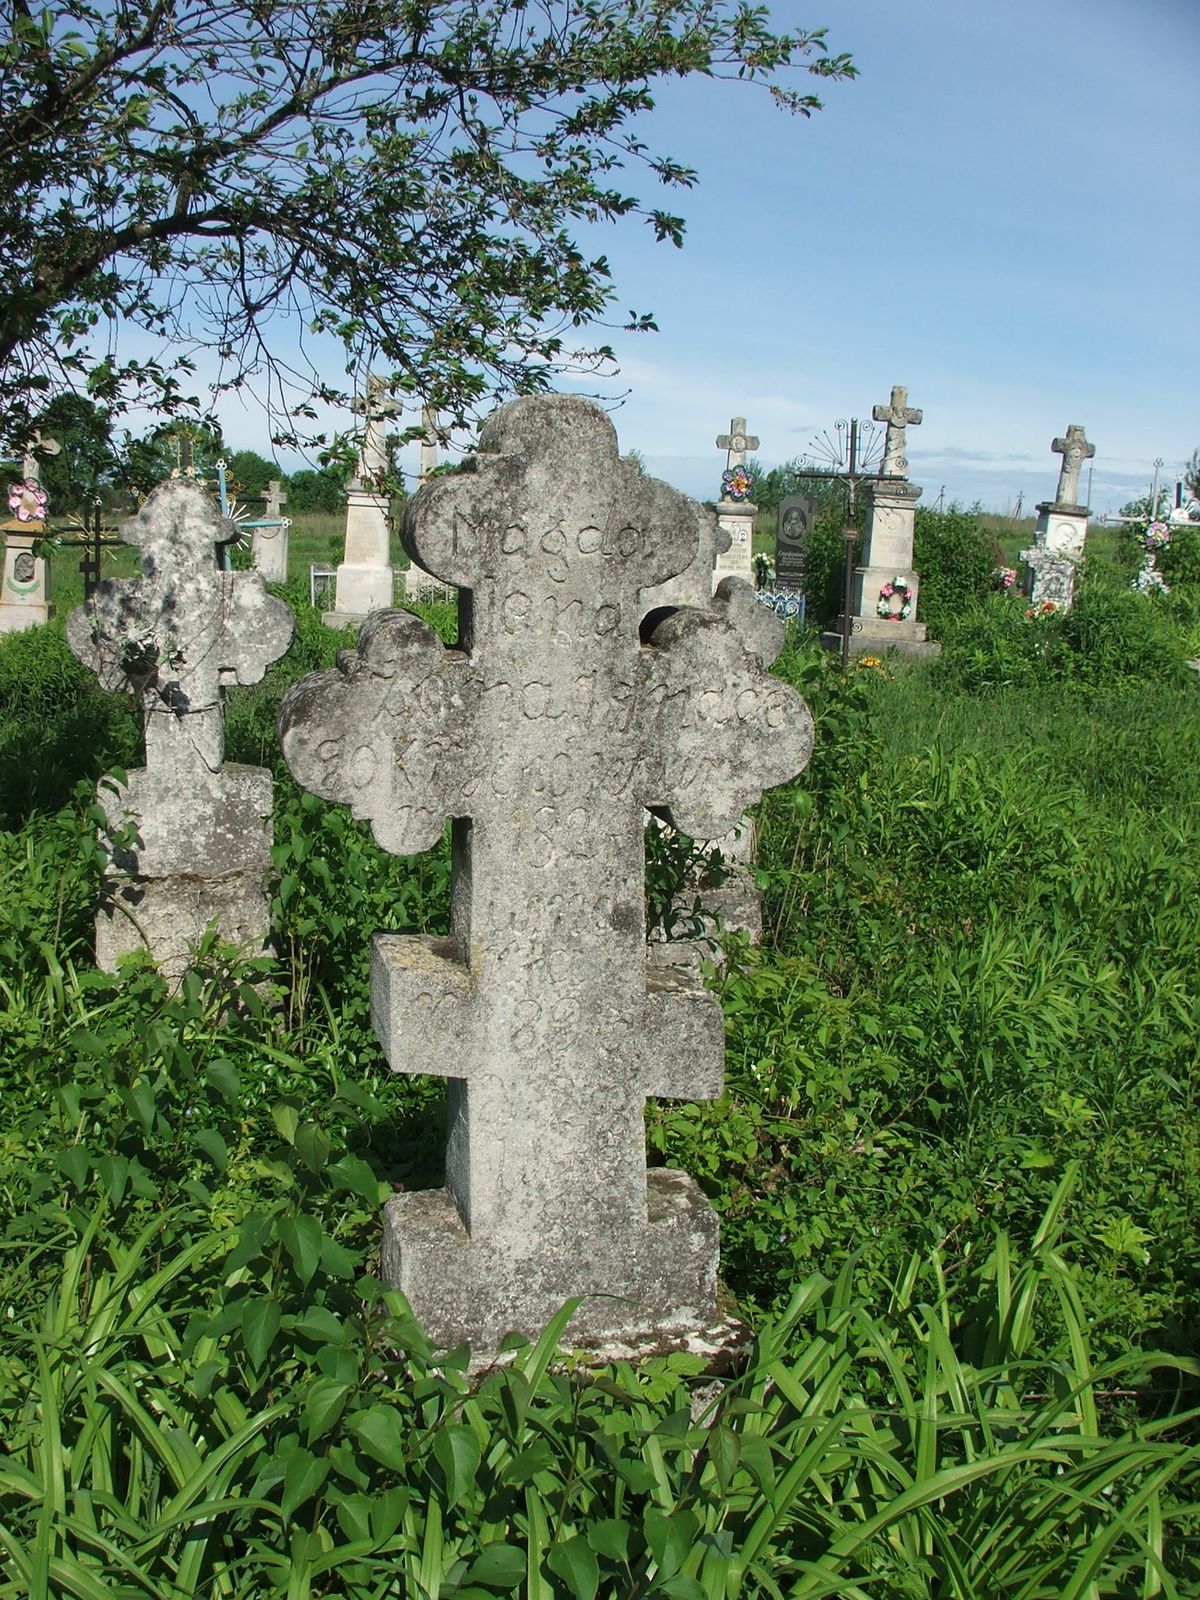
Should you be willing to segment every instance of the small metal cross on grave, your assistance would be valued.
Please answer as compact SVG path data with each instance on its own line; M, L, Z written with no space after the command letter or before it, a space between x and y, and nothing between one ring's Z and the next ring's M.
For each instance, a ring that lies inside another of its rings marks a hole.
M906 452L906 426L922 423L923 411L907 406L907 387L897 385L892 388L890 405L876 404L872 410L873 420L887 424L883 461L878 474L882 477L907 477L908 467Z
M765 788L795 775L811 753L811 718L798 694L762 671L765 615L747 585L727 581L709 609L670 611L644 643L639 637L642 592L682 571L694 557L700 525L693 502L620 460L614 429L600 408L573 396L520 399L490 419L471 472L432 480L406 503L403 541L423 569L462 591L459 649L449 649L411 613L376 613L335 670L305 678L288 693L279 720L285 759L302 785L368 819L381 846L398 855L430 849L453 818L454 891L450 939L375 936L371 1015L393 1070L451 1079L446 1190L399 1195L386 1208L384 1265L434 1339L494 1347L507 1328L535 1331L568 1295L591 1295L572 1327L586 1333L702 1322L713 1313L717 1228L708 1204L682 1173L647 1172L642 1110L647 1097L710 1098L720 1093L724 1039L719 1008L693 981L646 965L643 830L649 806L693 838L726 834Z
M1054 439L1051 447L1053 452L1062 455L1063 459L1055 500L1055 504L1074 505L1079 503L1079 481L1084 460L1094 458L1096 446L1086 439L1084 426L1072 424L1067 429L1066 436Z
M141 548L141 576L101 582L88 602L71 613L67 626L68 641L77 657L96 672L105 689L139 692L143 700L147 770L173 772L185 796L189 772L216 772L223 760L224 726L220 689L223 684L259 682L267 666L286 651L292 632L292 614L282 602L268 596L257 572L222 572L217 565L217 548L229 538L229 527L201 484L184 475L157 486L137 514L119 528L122 541Z

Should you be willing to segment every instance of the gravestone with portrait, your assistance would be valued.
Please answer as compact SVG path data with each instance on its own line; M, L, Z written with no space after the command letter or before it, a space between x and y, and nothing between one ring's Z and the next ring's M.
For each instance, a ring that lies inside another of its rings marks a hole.
M729 432L717 437L717 447L726 451L726 465L722 477L721 495L716 508L717 523L730 537L729 548L719 553L714 571L714 585L726 577L732 576L754 585L752 540L757 507L753 502L753 476L747 464L747 455L759 448L759 437L747 434L745 417L731 419Z
M791 494L782 500L777 510L777 524L775 570L775 585L778 590L804 595L806 591L811 527L816 513L816 502L811 495Z
M1088 441L1082 425L1070 424L1064 436L1052 440L1051 450L1062 457L1056 496L1052 501L1038 503L1034 545L1019 554L1027 569L1025 587L1033 604L1066 610L1071 608L1076 569L1083 556L1090 509L1081 503L1080 480L1083 464L1095 456L1095 445Z
M217 553L232 531L207 492L192 477L180 476L161 484L120 531L123 541L140 549L140 577L106 581L68 618L67 637L72 650L110 690L133 692L142 702L146 764L115 789L103 791L100 798L115 830L133 829L112 851L96 927L97 965L112 971L123 953L145 948L172 980L180 975L211 922L227 941L255 953L262 951L269 927L266 881L270 872L272 780L269 770L224 762L224 686L256 683L289 646L294 621L285 603L268 595L259 572L221 570Z
M50 597L50 563L39 545L49 530L47 495L41 486L35 449L51 455L59 454L60 443L38 433L22 452L21 480L9 484L7 498L9 517L3 524L4 546L3 575L0 581L0 633L22 631L46 623L55 612Z
M721 1093L724 1025L716 1001L690 976L646 961L643 824L651 806L693 837L715 837L732 826L763 789L798 772L811 752L812 723L798 693L764 673L736 614L744 586L724 584L706 608L670 611L642 639L643 595L693 562L699 525L692 502L620 458L609 417L580 397L549 396L518 399L485 424L472 471L429 481L405 506L402 540L424 568L464 592L457 650L407 611L377 614L336 668L304 679L287 694L279 721L285 759L302 785L368 819L382 848L403 856L432 848L453 819L453 907L449 937L374 936L372 1019L393 1070L451 1080L445 1187L396 1195L385 1207L383 1267L435 1341L494 1352L509 1329L534 1334L568 1297L584 1297L569 1329L573 1338L628 1340L707 1326L716 1317L717 1218L694 1182L680 1171L647 1168L642 1110L647 1096L705 1100Z
M390 494L385 487L389 466L387 445L387 420L402 410L400 403L389 396L385 380L373 374L367 376L365 394L355 400L353 409L364 418L364 432L355 475L347 491L346 530L343 561L337 566L334 610L323 615L324 624L333 628L359 624L374 611L390 607L393 600L393 570L390 564Z

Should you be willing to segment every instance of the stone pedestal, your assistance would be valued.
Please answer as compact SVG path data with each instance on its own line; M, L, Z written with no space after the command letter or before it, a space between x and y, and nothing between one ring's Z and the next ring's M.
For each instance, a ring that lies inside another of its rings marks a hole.
M272 777L268 770L228 763L215 772L191 771L187 791L182 793L173 774L135 769L119 789L100 792L101 803L114 829L130 818L138 830L129 844L113 852L96 921L96 961L101 970L116 971L119 956L142 949L150 953L167 979L176 982L187 968L209 924L215 921L223 939L252 955L265 952L269 919L268 880L272 872Z
M43 536L43 526L26 523L15 525L9 524L3 530L6 541L2 585L0 589L0 633L20 631L46 623L53 614L53 607L49 599L49 566L46 559L33 553L34 540Z
M752 538L757 506L747 501L741 502L723 500L717 503L716 514L718 527L728 534L730 539L729 547L718 554L713 577L713 589L725 577L738 577L753 586Z
M290 521L285 519L274 525L261 525L253 528L252 565L259 572L267 583L285 583L288 577L288 552Z
M899 478L879 481L873 493L865 542L864 563L855 569L852 592L852 653L874 653L893 648L910 655L935 656L941 647L926 641L926 626L917 620L919 578L912 565L916 503L923 489ZM822 635L827 648L840 647L841 618L836 629ZM906 592L897 591L898 581Z
M393 571L389 563L390 524L389 519L390 497L352 488L347 495L345 558L337 568L334 611L324 614L323 620L328 626L339 627L361 622L373 612L389 608L393 601Z
M1083 556L1089 516L1088 508L1077 504L1054 501L1039 503L1034 546L1020 552L1020 558L1027 568L1024 590L1034 605L1052 604L1059 609L1070 609L1073 602L1073 589L1076 569Z

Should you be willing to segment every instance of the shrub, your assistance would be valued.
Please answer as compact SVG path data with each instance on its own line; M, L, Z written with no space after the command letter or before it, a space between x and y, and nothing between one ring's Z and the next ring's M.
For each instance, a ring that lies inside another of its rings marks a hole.
M920 577L919 615L933 638L943 638L948 628L959 618L974 611L993 589L996 569L1003 564L1001 548L993 533L983 528L977 507L969 512L954 504L942 510L920 506L916 507L913 562Z

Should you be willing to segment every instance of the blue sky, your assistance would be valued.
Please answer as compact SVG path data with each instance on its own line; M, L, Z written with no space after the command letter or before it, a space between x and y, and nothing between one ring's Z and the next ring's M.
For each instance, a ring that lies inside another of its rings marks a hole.
M700 170L697 189L662 201L689 218L682 252L631 224L596 229L585 242L610 256L620 307L655 312L658 335L613 335L622 371L607 393L630 392L614 413L623 448L638 448L652 472L699 496L715 495L723 461L713 442L735 413L746 417L767 466L804 452L813 436L885 399L902 382L925 421L909 435L910 474L926 493L1002 511L1052 495L1058 476L1050 440L1078 421L1096 445L1090 503L1099 515L1148 486L1156 456L1171 478L1200 441L1200 113L1200 0L1007 0L982 6L947 0L777 0L772 12L778 26L828 26L830 49L853 54L861 76L823 89L826 108L807 120L789 116L747 85L682 82L662 92L647 129L650 142ZM225 407L227 437L264 448L266 425Z

